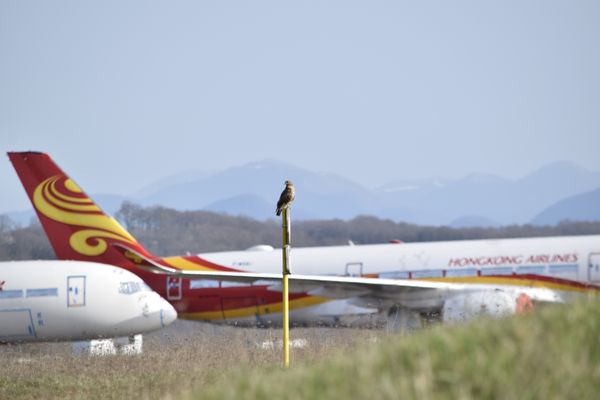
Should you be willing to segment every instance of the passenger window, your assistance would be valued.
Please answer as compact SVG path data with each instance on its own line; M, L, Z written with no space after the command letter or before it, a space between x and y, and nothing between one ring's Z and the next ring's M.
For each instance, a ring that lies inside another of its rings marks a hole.
M23 290L3 290L1 291L0 292L0 299L7 299L18 298L23 297Z

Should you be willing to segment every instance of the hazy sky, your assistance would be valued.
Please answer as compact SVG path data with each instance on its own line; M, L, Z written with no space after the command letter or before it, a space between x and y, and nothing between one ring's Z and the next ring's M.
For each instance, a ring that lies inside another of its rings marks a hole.
M392 179L434 176L459 177L477 171L518 178L551 161L569 160L589 169L600 170L600 1L521 1L256 1L0 1L0 151L33 149L48 152L90 192L132 193L153 180L190 168L214 170L267 158L278 158L311 170L335 172L372 188ZM30 208L6 156L1 156L0 182L3 186L0 211Z

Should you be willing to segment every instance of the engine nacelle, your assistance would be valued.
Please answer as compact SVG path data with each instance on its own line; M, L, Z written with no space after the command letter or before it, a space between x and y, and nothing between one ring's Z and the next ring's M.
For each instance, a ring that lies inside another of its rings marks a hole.
M498 318L517 313L524 313L533 310L533 303L530 297L524 293L496 289L493 291L484 291L462 294L448 298L444 303L442 315L443 321L447 323L463 322L479 316L489 316L493 318Z

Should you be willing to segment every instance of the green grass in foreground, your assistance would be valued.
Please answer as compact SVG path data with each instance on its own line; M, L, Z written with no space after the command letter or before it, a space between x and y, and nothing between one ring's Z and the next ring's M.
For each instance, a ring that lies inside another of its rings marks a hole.
M351 352L330 354L326 359L311 363L296 363L287 371L278 366L243 367L215 383L192 392L189 398L246 399L250 398L291 399L345 399L352 398L395 399L401 398L434 399L598 399L600 387L600 302L590 301L548 307L528 316L520 316L499 320L479 320L467 325L451 327L440 326L408 336L390 336L373 345L365 343Z

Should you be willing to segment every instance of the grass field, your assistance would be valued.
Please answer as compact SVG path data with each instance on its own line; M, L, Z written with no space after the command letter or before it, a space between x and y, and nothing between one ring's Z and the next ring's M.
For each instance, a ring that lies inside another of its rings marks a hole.
M232 372L242 368L250 369L281 365L281 350L267 346L281 338L281 330L254 329L223 327L188 321L177 321L174 325L160 331L144 336L144 353L138 356L91 357L73 355L71 345L67 343L52 343L0 346L0 399L145 399L180 398L182 394L220 382ZM291 330L292 339L305 338L307 346L301 349L292 349L291 354L294 362L311 363L333 353L350 349L385 335L385 331L317 328L304 328Z
M600 305L597 301L548 307L529 316L520 316L495 321L483 319L463 326L437 326L409 335L392 334L383 330L323 329L292 329L291 338L306 338L306 348L292 350L292 367L286 371L281 368L281 352L276 349L263 349L261 343L280 338L280 331L223 327L180 321L174 326L145 337L143 356L94 357L72 356L68 344L52 344L0 347L0 399L106 398L193 399L241 399L251 398L304 399L376 398L381 399L596 399L600 385Z
M596 301L552 306L527 316L517 316L501 320L480 320L459 327L439 326L402 338L390 336L371 346L362 346L351 352L337 352L316 363L301 362L289 371L272 368L241 369L225 384L214 385L194 392L187 398L250 399L272 398L277 399L347 399L352 398L397 399L598 399L600 395L600 304Z

